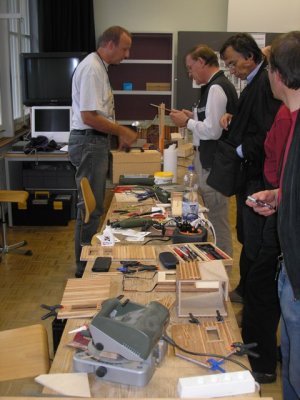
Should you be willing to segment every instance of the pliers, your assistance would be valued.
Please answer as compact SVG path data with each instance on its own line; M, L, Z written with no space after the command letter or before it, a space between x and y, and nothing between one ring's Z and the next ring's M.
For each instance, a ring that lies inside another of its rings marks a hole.
M143 265L139 263L139 265L129 265L131 264L124 265L120 266L122 267L117 268L117 270L123 273L127 274L144 271L155 271L158 269L156 265Z
M59 304L51 306L46 305L42 303L40 307L45 309L48 310L49 310L49 312L40 318L43 320L47 319L47 318L52 316L56 317L57 316L57 312L56 309L60 309L64 307L63 306Z
M146 190L142 193L135 193L133 192L137 198L138 200L138 202L145 200L152 197L155 197L156 195L154 191L150 189L149 190L145 189Z

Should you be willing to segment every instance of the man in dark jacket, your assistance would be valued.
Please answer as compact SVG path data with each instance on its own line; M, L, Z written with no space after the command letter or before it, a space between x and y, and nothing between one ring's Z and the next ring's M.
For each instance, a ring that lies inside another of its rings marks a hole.
M242 245L240 260L240 282L234 291L229 295L232 301L244 301L244 313L242 321L242 334L245 342L254 341L258 343L257 351L261 357L257 359L250 359L255 378L259 383L268 383L276 380L276 348L270 337L276 335L278 315L274 316L274 323L266 325L267 316L260 312L256 312L255 308L261 307L260 299L255 299L252 281L252 270L255 270L256 282L260 280L262 287L264 283L264 269L275 269L277 256L279 251L268 243L268 232L265 228L265 218L255 213L245 203L247 196L254 192L264 189L263 169L264 157L264 143L266 135L272 124L281 103L273 97L266 68L267 62L252 36L244 33L240 33L229 38L223 45L220 51L221 56L231 73L242 80L246 80L247 84L239 99L237 113L233 115L225 114L221 120L222 126L228 129L228 140L236 145L236 152L243 162L244 174L244 182L237 196L237 236ZM265 290L260 287L256 290ZM256 327L260 327L259 332Z
M283 400L296 400L300 398L300 366L299 361L300 353L300 261L299 240L300 230L299 217L300 213L299 206L300 183L299 185L300 155L299 149L300 142L300 30L281 35L272 42L269 64L269 76L274 96L282 100L289 109L291 114L291 130L288 138L282 163L282 170L279 189L258 192L253 194L253 198L269 203L273 208L269 208L255 205L253 202L247 201L248 206L252 207L256 212L264 216L271 216L278 210L278 231L283 257L278 282L278 288L281 310L281 339L283 396Z

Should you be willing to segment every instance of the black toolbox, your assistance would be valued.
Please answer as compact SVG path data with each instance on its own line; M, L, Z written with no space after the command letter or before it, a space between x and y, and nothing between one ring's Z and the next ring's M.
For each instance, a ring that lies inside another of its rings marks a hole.
M66 226L71 218L71 206L72 196L68 194L50 194L50 192L44 191L37 191L29 195L26 205L16 203L12 203L12 213L14 225L18 226L22 225L29 226Z

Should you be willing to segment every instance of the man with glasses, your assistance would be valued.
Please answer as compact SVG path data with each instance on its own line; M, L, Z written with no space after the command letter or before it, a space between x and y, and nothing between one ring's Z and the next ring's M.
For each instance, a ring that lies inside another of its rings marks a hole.
M264 143L267 131L270 129L280 104L273 96L266 68L267 61L252 36L245 33L239 33L229 38L223 45L220 51L221 57L234 76L246 81L247 85L241 93L238 104L238 112L234 115L225 114L221 120L222 126L228 130L228 138L231 142L236 144L236 152L242 160L245 173L244 185L236 195L237 205L237 236L242 245L240 260L240 282L234 291L230 293L231 300L244 303L242 322L242 336L245 343L258 342L257 352L261 355L258 359L250 358L251 366L254 372L255 379L260 383L270 383L276 380L276 334L279 318L279 314L276 296L275 275L278 254L280 250L276 238L276 223L266 225L266 219L255 213L245 203L247 195L265 188L263 173L264 151Z
M211 169L212 163L218 140L223 137L224 133L220 125L220 118L225 112L232 113L236 112L237 95L234 87L219 68L218 58L214 51L206 45L198 45L189 51L185 59L187 71L190 78L194 79L198 85L202 85L200 90L201 92L198 104L193 111L187 110L173 110L170 114L172 120L177 126L182 127L186 126L193 134L193 142L196 152L194 159L195 169L199 178L199 187L201 196L204 204L209 210L209 219L213 225L216 233L217 245L224 251L231 256L232 254L232 245L231 230L229 220L229 199L208 185L206 181Z

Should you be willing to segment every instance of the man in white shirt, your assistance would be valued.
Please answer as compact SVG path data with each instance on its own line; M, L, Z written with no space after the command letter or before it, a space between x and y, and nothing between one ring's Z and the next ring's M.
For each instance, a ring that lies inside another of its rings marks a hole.
M100 218L104 211L103 204L105 193L107 172L109 164L110 136L114 135L118 137L120 149L129 146L136 140L137 134L132 129L119 125L115 122L114 109L114 100L108 74L108 65L113 64L119 64L123 59L128 58L132 41L130 32L123 28L116 25L107 29L98 40L97 51L90 54L79 64L74 74L72 84L72 103L73 113L72 128L69 141L69 155L71 163L76 167L76 181L78 192L78 211L75 232L76 277L81 277L85 267L85 262L80 261L81 245L90 243L93 236L98 230ZM83 177L87 177L96 199L96 208L87 224L82 222L83 202L80 186L80 182Z
M194 159L194 166L199 178L199 187L201 196L204 204L209 210L208 217L214 227L216 234L217 244L223 251L232 257L232 245L231 230L229 220L229 199L225 196L208 185L206 181L211 169L212 163L218 140L222 139L225 135L219 122L222 115L229 110L235 111L238 98L234 87L220 70L217 56L213 50L205 45L198 45L189 51L185 59L187 70L190 76L198 85L202 85L200 91L200 99L197 106L193 111L187 110L173 110L170 114L172 120L177 126L182 127L186 126L193 134L193 143L196 151Z

